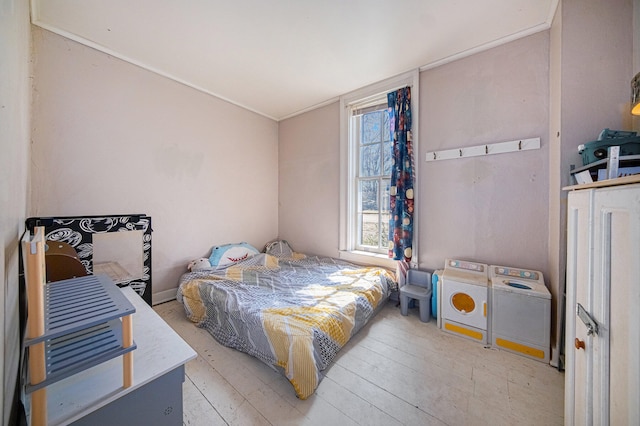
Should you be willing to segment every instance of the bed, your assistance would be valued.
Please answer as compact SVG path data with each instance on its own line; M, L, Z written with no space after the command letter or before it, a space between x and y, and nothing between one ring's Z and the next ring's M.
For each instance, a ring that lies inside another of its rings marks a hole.
M220 343L253 356L287 376L300 400L312 395L322 379L323 373L341 348L374 316L397 286L393 274L383 268L359 266L335 259L310 256L294 252L285 241L277 241L268 245L263 252L234 258L227 264L188 272L181 277L176 299L183 303L187 317L198 326L207 330Z

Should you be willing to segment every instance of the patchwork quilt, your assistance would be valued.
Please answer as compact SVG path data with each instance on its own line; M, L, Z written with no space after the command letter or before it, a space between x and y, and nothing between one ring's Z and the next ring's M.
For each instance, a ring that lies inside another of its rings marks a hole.
M284 374L293 386L298 397L303 400L312 395L323 377L323 371L349 339L371 319L396 285L393 274L383 268L358 266L335 259L307 256L295 253L277 256L261 253L223 269L204 269L185 274L181 277L177 298L183 303L188 318L199 326L209 331L217 341L226 346L248 353Z

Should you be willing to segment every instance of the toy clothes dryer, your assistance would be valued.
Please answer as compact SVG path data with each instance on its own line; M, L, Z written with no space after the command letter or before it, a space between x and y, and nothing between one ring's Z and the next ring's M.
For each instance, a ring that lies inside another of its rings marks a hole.
M484 264L461 260L447 259L442 277L440 302L441 306L441 326L443 330L483 344L489 342L489 324L488 317L489 313L488 266Z
M491 346L509 351L543 362L548 363L550 355L550 323L551 295L544 283L542 272L492 265L489 273L492 291L492 307Z

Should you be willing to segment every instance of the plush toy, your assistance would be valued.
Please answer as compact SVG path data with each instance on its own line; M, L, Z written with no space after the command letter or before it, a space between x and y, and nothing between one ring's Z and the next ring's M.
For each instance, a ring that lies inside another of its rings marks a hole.
M210 265L209 259L204 258L200 258L192 261L188 264L188 267L189 271L194 271L204 269L211 268L211 263Z

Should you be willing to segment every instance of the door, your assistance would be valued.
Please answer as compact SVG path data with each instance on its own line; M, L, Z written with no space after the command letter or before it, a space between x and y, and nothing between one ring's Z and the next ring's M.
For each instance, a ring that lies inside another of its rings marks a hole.
M640 416L640 334L638 308L640 304L640 185L629 185L596 190L594 202L594 297L596 301L593 306L595 317L601 325L601 329L593 343L594 369L594 423L603 425L636 424Z
M590 340L591 336L587 336L587 329L577 315L578 302L588 310L591 306L589 296L593 278L593 270L591 258L591 247L593 243L593 229L591 225L592 213L591 208L594 191L571 191L568 196L568 207L566 293L566 341L565 356L566 360L565 383L565 425L587 425L592 424L592 379L591 375L593 360L591 354L592 346Z

